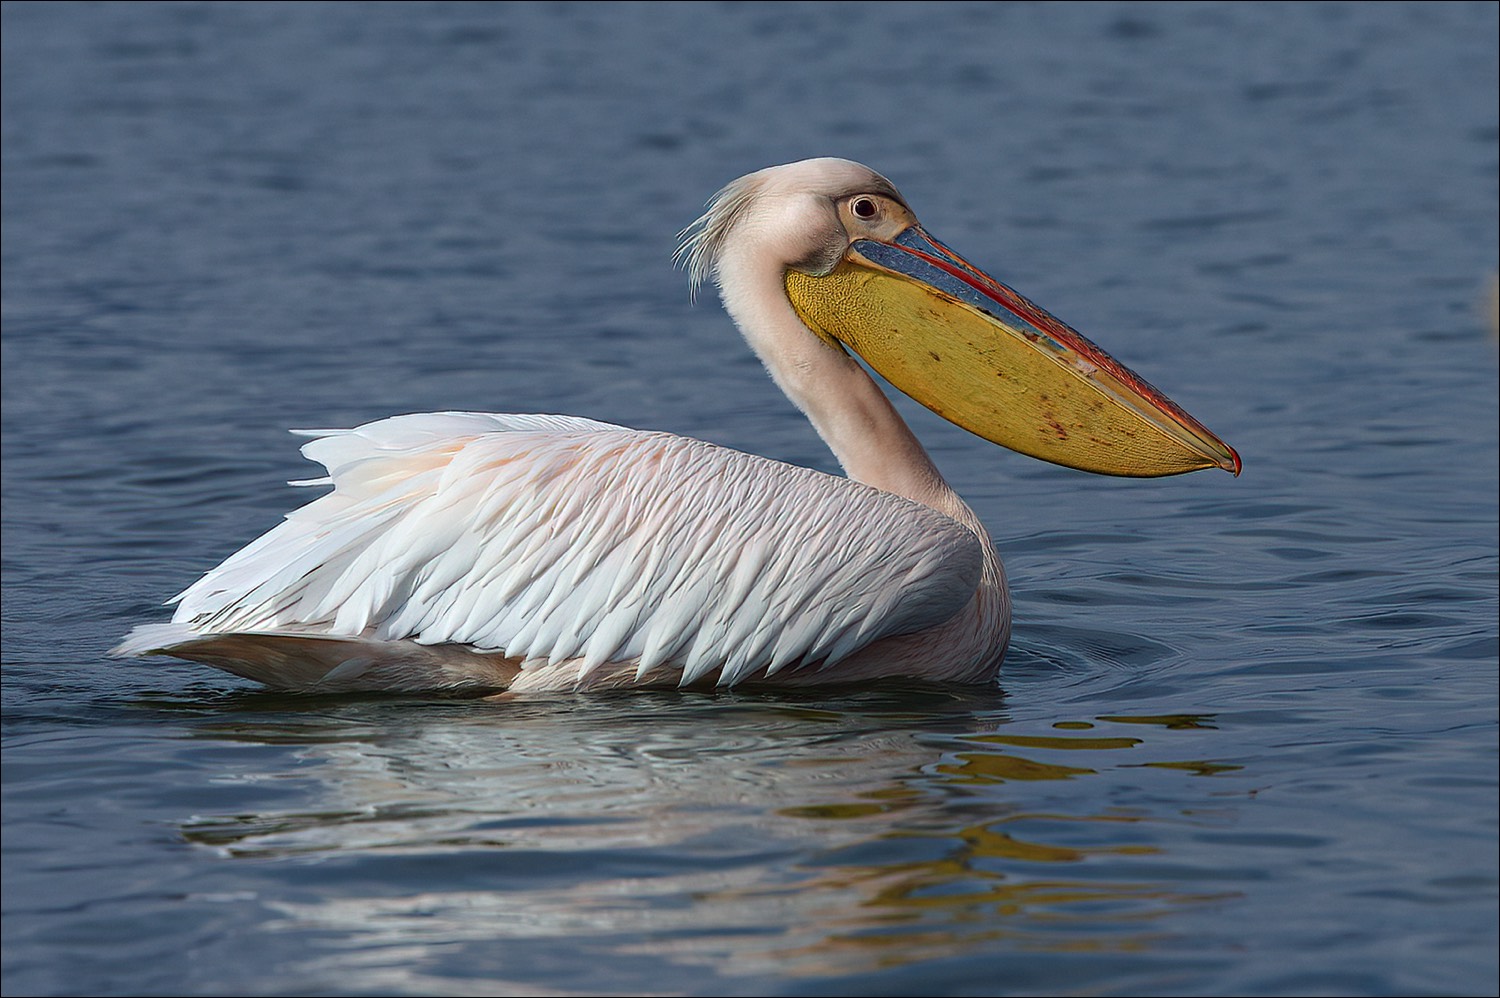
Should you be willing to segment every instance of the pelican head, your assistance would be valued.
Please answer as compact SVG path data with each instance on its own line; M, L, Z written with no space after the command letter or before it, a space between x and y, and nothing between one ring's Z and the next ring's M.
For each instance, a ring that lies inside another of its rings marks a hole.
M814 159L754 172L724 187L685 234L679 251L695 287L713 277L742 330L764 328L768 281L779 283L778 303L788 304L802 324L835 351L853 350L892 385L950 421L1000 445L1047 461L1095 473L1139 477L1167 476L1217 466L1238 476L1241 464L1236 452L1170 399L1087 338L973 265L927 232L890 180L863 165L840 159Z

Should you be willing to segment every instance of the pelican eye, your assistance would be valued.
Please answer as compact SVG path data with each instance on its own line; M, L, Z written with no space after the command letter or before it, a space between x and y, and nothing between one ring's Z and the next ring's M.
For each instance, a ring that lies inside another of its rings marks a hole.
M856 217L863 219L872 219L878 214L878 207L872 198L865 197L858 197L851 204L851 210Z

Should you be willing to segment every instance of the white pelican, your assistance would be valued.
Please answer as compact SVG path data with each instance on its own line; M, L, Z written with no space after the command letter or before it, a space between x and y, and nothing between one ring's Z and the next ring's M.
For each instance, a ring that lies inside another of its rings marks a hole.
M996 677L1010 634L1010 605L1003 570L984 527L943 478L875 381L847 351L854 350L893 385L949 420L991 441L1057 463L1104 474L1156 477L1216 466L1238 474L1241 462L1231 447L1100 348L927 235L893 184L867 167L840 159L816 159L762 170L728 184L685 232L679 252L695 286L714 279L728 312L776 382L810 420L848 475L844 479L693 440L567 416L448 412L399 416L342 431L309 431L303 454L326 467L332 491L299 509L181 593L172 623L137 627L116 654L165 654L208 664L273 687L313 691L526 690L844 682L895 676L974 682Z

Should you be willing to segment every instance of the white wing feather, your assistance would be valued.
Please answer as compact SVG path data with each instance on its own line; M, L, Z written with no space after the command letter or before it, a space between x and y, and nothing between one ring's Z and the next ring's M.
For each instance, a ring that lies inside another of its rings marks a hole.
M325 466L334 491L301 508L183 592L173 622L200 634L271 632L464 646L521 660L522 669L576 661L580 683L605 663L635 663L637 678L668 669L685 685L717 672L719 686L806 667L830 668L873 641L938 625L966 606L980 580L983 558L975 533L927 507L842 479L693 440L566 416L440 413L394 417L346 431L312 431L302 453Z

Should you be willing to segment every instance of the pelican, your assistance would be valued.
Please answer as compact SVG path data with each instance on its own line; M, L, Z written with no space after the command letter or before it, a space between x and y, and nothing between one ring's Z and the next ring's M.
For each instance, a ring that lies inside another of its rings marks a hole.
M326 468L331 491L300 508L179 594L171 623L137 627L115 654L171 656L204 663L275 688L322 692L438 690L461 692L842 683L894 677L980 683L996 678L1009 640L1011 613L1003 566L982 523L949 485L853 351L891 384L953 423L1007 448L1081 470L1121 476L1165 476L1218 466L1238 476L1241 460L1232 448L1111 355L928 235L893 184L867 166L825 157L765 169L729 183L683 233L678 253L695 289L712 279L729 314L776 383L812 423L848 477L834 476L686 438L569 416L449 412L396 416L346 430L308 431L302 454Z

